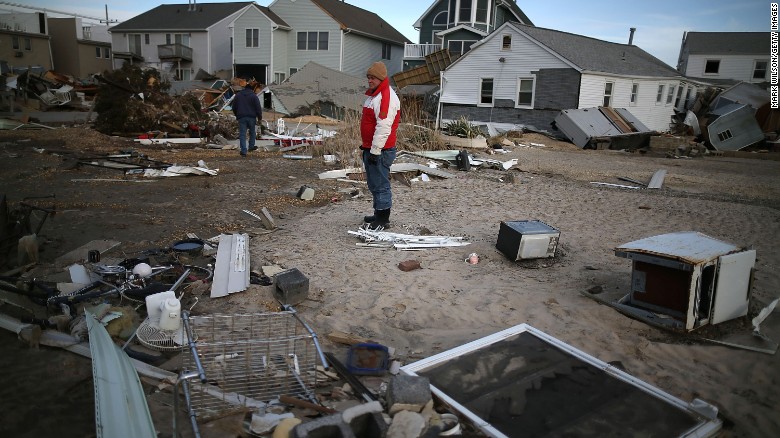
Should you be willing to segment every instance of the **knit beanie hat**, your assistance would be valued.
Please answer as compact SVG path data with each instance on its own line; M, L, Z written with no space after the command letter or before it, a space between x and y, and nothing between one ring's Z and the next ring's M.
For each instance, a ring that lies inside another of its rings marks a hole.
M371 65L367 71L367 75L373 76L380 80L384 80L387 76L387 71L386 67L383 62L377 61Z

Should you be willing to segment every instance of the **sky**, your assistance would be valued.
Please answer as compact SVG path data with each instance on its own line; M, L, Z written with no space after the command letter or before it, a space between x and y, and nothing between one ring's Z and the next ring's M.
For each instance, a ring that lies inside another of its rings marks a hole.
M619 43L628 43L630 27L636 27L633 43L671 66L675 68L684 31L734 32L739 31L768 32L770 28L770 2L755 0L738 1L728 0L641 0L633 2L622 0L570 0L566 1L546 0L517 0L517 4L536 26L552 29ZM18 0L10 3L45 8L52 11L70 12L97 18L105 18L108 3L108 19L124 21L162 4L187 4L189 0L115 0L99 2L91 0ZM435 0L346 0L351 4L377 14L403 34L412 42L417 43L419 39L418 32L412 26ZM4 4L0 1L0 11L29 11ZM273 0L258 0L258 4L268 6ZM195 3L220 3L228 0L210 0Z

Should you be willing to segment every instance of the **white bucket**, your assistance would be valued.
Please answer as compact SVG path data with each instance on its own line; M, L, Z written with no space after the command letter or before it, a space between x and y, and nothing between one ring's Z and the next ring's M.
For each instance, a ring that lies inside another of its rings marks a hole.
M181 306L180 301L175 298L168 298L162 304L161 315L159 325L160 325L160 329L170 331L179 329L181 322L180 314Z

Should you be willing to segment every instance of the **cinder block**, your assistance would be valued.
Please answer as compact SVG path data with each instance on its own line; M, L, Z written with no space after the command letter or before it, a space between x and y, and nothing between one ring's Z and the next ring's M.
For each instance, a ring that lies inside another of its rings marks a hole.
M385 438L389 427L381 413L375 412L370 412L354 417L350 423L349 426L356 438Z
M308 297L309 285L309 279L305 276L296 268L292 268L276 274L275 278L276 286L274 292L275 298L284 304L296 305L302 302Z
M392 377L388 385L386 396L389 415L393 415L397 412L404 410L419 412L432 398L430 387L430 382L427 377L402 375L400 374Z
M313 188L304 185L300 187L299 191L297 193L297 197L303 200L313 200L315 192Z
M328 415L330 416L321 417L311 421L297 425L291 430L291 438L356 438L349 426L343 420L341 414Z

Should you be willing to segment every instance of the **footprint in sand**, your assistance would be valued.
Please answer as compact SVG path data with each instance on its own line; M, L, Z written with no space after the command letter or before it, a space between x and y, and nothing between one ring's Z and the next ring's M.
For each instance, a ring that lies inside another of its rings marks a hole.
M402 313L406 310L406 306L404 304L398 303L390 307L385 307L382 309L384 314L387 318L392 318L394 317L398 314Z

